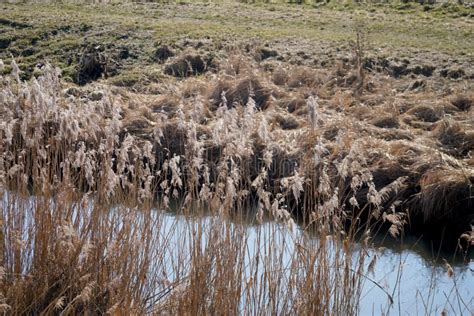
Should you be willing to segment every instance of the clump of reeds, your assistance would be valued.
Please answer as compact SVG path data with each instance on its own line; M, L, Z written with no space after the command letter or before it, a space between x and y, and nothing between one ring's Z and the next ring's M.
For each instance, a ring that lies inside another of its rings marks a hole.
M118 312L135 314L146 312L146 302L144 298L152 294L149 284L153 282L149 273L150 265L158 250L152 247L157 237L151 230L159 228L159 223L151 217L150 211L121 207L112 208L95 203L88 194L79 200L70 189L65 189L56 196L45 196L29 198L5 191L2 196L2 223L0 228L4 234L2 260L2 274L0 282L1 295L3 300L2 311L13 314L54 314L58 313L73 314L101 314Z

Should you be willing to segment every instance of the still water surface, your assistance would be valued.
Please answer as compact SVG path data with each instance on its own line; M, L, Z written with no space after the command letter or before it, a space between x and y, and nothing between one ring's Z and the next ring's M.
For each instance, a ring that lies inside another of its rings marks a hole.
M463 258L454 260L445 253L440 253L430 250L428 246L419 240L412 238L405 238L403 243L390 238L372 240L373 246L369 248L367 255L366 266L374 256L378 256L373 271L362 277L363 281L359 315L441 315L443 311L450 315L474 315L474 260L472 252ZM248 221L230 222L231 227L238 227L245 230L247 250L245 259L246 265L250 265L254 255L268 251L269 244L273 246L278 245L282 248L276 251L283 254L281 258L283 266L289 267L296 243L305 240L309 243L314 242L316 237L309 236L297 227L292 231L285 226L271 221L260 224L254 224ZM191 235L196 232L197 228L214 224L215 216L202 216L192 217L170 213L157 212L162 216L161 234L167 238L171 238L175 244L175 250L188 248L186 244L192 239ZM455 275L449 276L445 265L442 260L444 255L451 264ZM391 305L387 293L394 299ZM170 252L169 257L177 255ZM207 243L204 237L202 244ZM357 257L358 253L353 256Z
M366 267L376 256L376 262L371 273L364 269L359 315L440 315L445 312L449 315L474 315L474 257L472 252L463 258L454 260L449 254L436 252L419 240L406 238L403 243L389 238L377 238L372 240L372 246L368 248L355 246L352 256L356 258L363 253ZM182 264L190 261L190 251L206 248L209 243L209 232L219 233L238 232L243 246L237 245L244 262L243 280L253 277L255 271L254 260L257 254L272 265L280 269L284 276L289 273L296 249L300 245L309 249L320 242L318 238L302 230L296 224L293 228L271 221L265 221L261 224L257 224L252 220L228 220L220 217L205 214L190 216L176 213L153 210L155 247L161 258L160 262L152 268L152 272L161 275L168 282L187 278L189 265ZM25 208L24 223L25 228L33 226L35 198L31 197L27 201L30 206ZM3 208L9 207L16 209L15 201L10 194L5 194L1 202ZM113 209L106 216L124 221L118 210ZM450 262L454 273L449 276L443 261L443 257ZM328 246L327 257L329 261L337 256L333 251L334 247ZM247 308L250 303L243 297L241 302L242 310L253 310ZM161 291L168 287L165 283L162 288L155 291ZM284 296L287 289L283 286L281 290ZM92 202L88 208L92 211ZM390 303L389 296L394 300ZM200 238L194 238L199 234Z

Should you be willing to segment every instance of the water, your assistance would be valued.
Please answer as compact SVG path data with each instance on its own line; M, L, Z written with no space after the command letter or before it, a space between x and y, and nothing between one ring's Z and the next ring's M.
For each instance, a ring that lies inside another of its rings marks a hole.
M439 254L433 252L417 239L406 239L403 244L398 241L391 239L380 240L375 239L367 254L366 267L375 255L376 261L373 271L362 277L363 282L360 305L360 315L380 315L384 314L407 315L441 315L443 311L450 315L472 315L474 311L474 258L470 257L452 262L453 275L449 276L446 267ZM295 250L295 244L303 241L307 243L318 242L298 229L291 231L284 225L269 221L260 225L238 222L229 223L231 227L244 229L248 247L245 260L248 274L250 270L251 260L258 251L265 253L269 251L270 245L280 247L274 254L281 253L280 264L289 269L291 264L291 257ZM186 249L182 232L201 225L212 225L214 220L212 216L196 217L191 219L185 216L171 213L163 213L163 234L169 236L170 230L176 242L181 242L182 249ZM244 306L249 303L244 300L240 303ZM390 304L389 294L394 302ZM202 240L203 246L206 240ZM360 254L356 252L354 257Z
M193 252L204 253L210 249L235 252L235 261L242 262L241 281L254 280L254 287L244 289L240 303L241 309L253 313L263 302L253 300L262 289L261 301L271 300L263 275L270 271L278 287L274 290L278 297L290 297L289 304L296 303L298 294L294 287L288 288L290 279L300 276L298 261L305 258L300 249L306 249L307 253L321 249L323 241L296 226L291 227L272 221L256 224L253 219L229 220L224 217L202 214L188 215L152 210L153 244L150 256L156 260L150 271L155 277L148 280L155 291L157 299L153 303L159 304L169 293L169 289L177 290L187 280L192 263ZM440 315L445 312L449 315L474 315L474 259L471 252L467 258L453 260L449 254L434 251L420 241L412 238L405 238L403 243L388 238L374 238L370 248L355 246L351 254L355 269L359 256L366 258L361 278L362 284L358 311L360 315L380 315L384 314L407 315ZM6 193L1 202L3 211L10 216L20 216L24 241L28 239L29 227L34 227L35 198L17 199ZM139 237L143 218L139 210L116 207L104 215L112 222L116 221L116 231L129 220L133 222L135 234ZM343 260L344 253L330 240L325 247L324 259L331 263ZM94 205L89 203L84 211L80 212L78 206L72 208L72 216L78 216L80 227L86 223L80 216L88 216ZM443 258L449 259L453 273L448 273ZM276 311L283 311L288 306L281 306L274 302ZM57 206L55 201L50 201L51 215ZM375 259L373 270L367 267ZM26 201L25 205L19 207L18 201ZM335 272L332 266L326 271ZM260 263L255 263L258 256ZM330 282L338 280L329 278ZM20 209L24 212L14 211Z
M416 246L408 246L402 250L386 249L377 251L377 261L373 274L368 275L385 289L393 296L394 304L389 308L386 296L381 294L381 290L369 282L365 281L361 303L361 315L367 315L372 314L379 315L383 312L389 311L394 314L415 315L435 314L440 315L444 311L457 315L474 313L474 263L472 259L464 265L453 266L454 273L453 277L449 277L445 266L433 264L433 258L429 252Z

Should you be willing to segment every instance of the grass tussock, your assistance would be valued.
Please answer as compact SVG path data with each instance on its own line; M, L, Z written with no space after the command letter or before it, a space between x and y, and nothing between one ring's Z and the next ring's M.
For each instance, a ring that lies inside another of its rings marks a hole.
M439 110L429 105L419 105L412 108L405 113L409 115L413 116L418 120L422 122L432 123L437 121L441 118L441 114Z
M373 125L380 128L397 128L400 126L398 118L391 115L386 115L388 116L379 117L375 118L372 122Z
M474 96L472 95L459 95L455 97L451 100L451 102L452 104L462 111L469 111L474 103Z
M210 94L210 99L214 107L219 106L223 101L223 97L225 97L225 101L228 106L241 105L247 105L251 97L258 110L261 110L266 108L270 99L271 94L271 90L267 87L256 77L250 76L250 77L237 80L226 81L228 80L219 81L212 90Z
M463 218L472 220L473 218L471 211L474 206L472 199L464 197L473 195L472 189L474 180L474 173L469 170L459 170L443 168L434 168L424 174L420 182L421 186L421 199L420 197L421 209L425 220L436 219L440 221L447 218L454 218L458 219Z
M176 54L166 45L161 45L154 51L153 58L154 60L159 62L163 62L170 58L174 56Z
M466 126L459 123L447 120L443 120L438 125L433 132L435 136L438 140L443 146L447 152L454 156L461 157L470 155L474 149L474 131L465 129Z
M164 73L170 75L178 77L185 77L198 75L203 73L207 70L208 66L206 61L199 55L188 54L180 57L166 65L164 69Z

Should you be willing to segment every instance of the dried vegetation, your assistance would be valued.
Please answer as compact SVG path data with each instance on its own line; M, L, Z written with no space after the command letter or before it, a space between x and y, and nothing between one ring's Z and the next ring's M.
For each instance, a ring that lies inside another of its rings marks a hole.
M102 89L100 94L87 94L60 81L60 71L49 64L42 68L42 76L22 82L18 66L12 61L12 74L0 77L1 152L0 181L2 188L2 211L0 220L2 239L2 267L0 271L1 310L15 314L58 313L216 313L246 313L356 314L365 257L351 258L355 238L367 242L373 230L383 224L394 238L407 229L418 230L443 224L459 235L468 236L474 215L473 180L474 130L472 96L462 92L451 96L392 89L397 79L361 69L361 62L340 64L333 69L313 69L305 67L267 67L262 63L279 55L260 51L258 60L234 54L208 74L208 62L197 55L176 56L163 66L164 73L179 77L185 81L163 84L158 95L94 84ZM245 268L244 253L248 246L245 233L221 219L249 213L258 221L269 217L293 229L295 221L305 229L314 230L321 239L309 249L302 245L293 251L289 277L276 271L283 268L278 260L260 262L258 257L282 256L282 250L272 244ZM191 257L168 262L164 252L175 244L159 236L160 218L151 208L157 203L166 210L176 203L185 211L208 208L217 215L215 224L200 229L183 249ZM327 252L328 235L334 238L336 252ZM156 52L160 62L172 57L168 52ZM171 265L174 278L166 274Z

